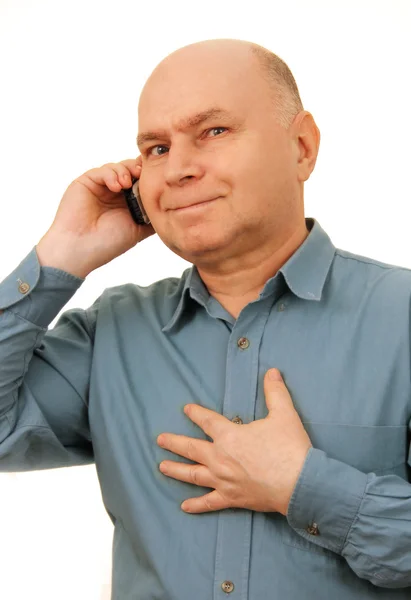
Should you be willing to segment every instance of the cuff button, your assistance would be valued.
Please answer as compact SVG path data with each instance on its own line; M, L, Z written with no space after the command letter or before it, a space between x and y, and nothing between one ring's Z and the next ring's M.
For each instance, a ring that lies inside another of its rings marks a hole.
M319 531L318 526L314 521L312 524L313 525L308 526L306 530L310 535L314 535L315 536L319 535Z
M18 291L23 294L25 294L30 290L30 286L29 284L25 282L21 282L18 288Z

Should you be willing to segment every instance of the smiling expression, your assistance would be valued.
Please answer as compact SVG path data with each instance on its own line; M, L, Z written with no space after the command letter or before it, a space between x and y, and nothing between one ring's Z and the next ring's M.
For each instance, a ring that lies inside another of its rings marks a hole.
M145 208L158 235L171 250L190 262L215 261L239 255L272 236L285 219L293 217L296 204L301 201L302 183L298 168L298 149L290 132L279 125L275 118L270 90L255 59L246 47L210 43L191 46L170 55L156 68L147 82L140 97L138 146L142 157L140 192Z

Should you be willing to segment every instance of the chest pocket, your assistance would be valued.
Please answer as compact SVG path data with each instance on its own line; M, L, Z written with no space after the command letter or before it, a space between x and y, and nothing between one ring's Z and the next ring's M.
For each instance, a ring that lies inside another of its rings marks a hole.
M407 459L408 453L407 426L361 426L321 423L305 422L304 426L311 440L313 447L325 451L329 457L343 462L350 465L367 474L373 471L376 475L395 474L407 480ZM331 556L337 559L342 559L338 554L312 543L295 532L284 517L281 524L283 543L305 550ZM322 493L319 488L318 493Z

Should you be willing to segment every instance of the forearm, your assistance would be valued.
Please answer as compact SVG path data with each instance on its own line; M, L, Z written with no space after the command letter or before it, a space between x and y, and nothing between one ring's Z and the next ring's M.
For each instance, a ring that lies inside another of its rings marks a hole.
M93 269L87 262L87 257L84 252L77 253L76 249L79 245L75 238L70 242L68 238L65 241L62 237L46 233L41 239L35 247L39 263L42 266L55 268L66 272L78 278L85 279Z
M81 280L75 280L71 275L63 273L54 273L46 278L42 273L34 250L32 250L20 264L0 285L0 308L2 312L0 316L0 416L13 404L17 397L19 388L30 363L34 348L40 345L50 323L75 292L81 284Z
M357 575L368 580L377 586L389 588L401 588L411 586L411 486L407 481L396 475L377 476L372 473L366 474L340 461L329 458L322 450L311 449L308 455L289 504L287 515L288 522L294 530L309 541L342 555ZM314 535L307 530L314 522L318 528L318 535Z
M5 311L0 316L0 471L23 471L83 464L89 464L93 459L88 420L87 396L93 343L92 328L85 310L73 309L62 314L54 330L48 331L48 326L81 284L80 280L67 273L51 268L40 268L35 252L31 251L18 267L0 285L0 307Z

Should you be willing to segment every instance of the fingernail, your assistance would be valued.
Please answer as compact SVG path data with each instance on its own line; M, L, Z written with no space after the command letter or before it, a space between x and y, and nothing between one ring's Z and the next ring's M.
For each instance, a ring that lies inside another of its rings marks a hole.
M282 381L282 378L280 373L278 369L277 369L274 368L269 370L268 375L269 379L275 381Z

